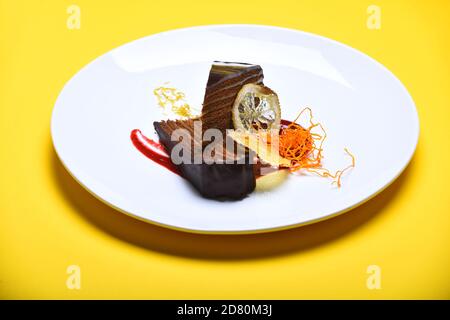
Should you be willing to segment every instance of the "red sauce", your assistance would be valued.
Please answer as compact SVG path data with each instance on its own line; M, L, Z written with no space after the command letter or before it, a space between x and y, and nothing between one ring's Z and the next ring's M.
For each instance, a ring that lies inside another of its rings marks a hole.
M172 162L164 147L160 144L145 136L142 133L139 129L134 129L131 133L130 137L134 145L140 152L153 161L173 172L179 175L181 175L178 169Z
M282 119L281 120L281 128L282 128L286 127L292 123L293 122L288 120Z

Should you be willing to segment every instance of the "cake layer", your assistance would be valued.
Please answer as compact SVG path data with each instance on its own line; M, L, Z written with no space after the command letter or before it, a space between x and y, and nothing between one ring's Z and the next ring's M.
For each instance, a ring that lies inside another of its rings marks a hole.
M194 163L194 153L204 151L201 139L194 140L194 119L170 121L154 122L154 126L161 142L171 156L173 148L180 142L186 149L183 150L190 150L190 163L184 163L176 164L182 174L204 197L218 199L241 199L254 190L256 184L253 166L250 162L251 153L244 153L244 159L238 159L236 155L225 149L223 151L222 158L230 157L234 157L232 163L215 163L207 164L202 159L201 163ZM176 129L185 129L191 139L187 141L183 139L181 141L172 141L171 136ZM190 148L187 147L190 143Z

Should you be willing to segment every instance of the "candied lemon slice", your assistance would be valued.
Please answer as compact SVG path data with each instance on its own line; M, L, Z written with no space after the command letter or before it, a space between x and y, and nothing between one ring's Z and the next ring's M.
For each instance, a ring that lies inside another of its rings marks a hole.
M240 131L235 130L231 130L227 133L233 140L242 145L255 152L261 161L270 165L275 166L290 167L291 161L279 155L279 151L275 140L270 144L267 143L267 137L262 136L261 134L251 133L244 133ZM272 139L277 139L277 136L272 136Z
M280 130L281 112L279 101L276 93L269 88L261 85L251 84L246 84L240 90L235 100L232 111L233 124L235 129L251 132L262 130Z

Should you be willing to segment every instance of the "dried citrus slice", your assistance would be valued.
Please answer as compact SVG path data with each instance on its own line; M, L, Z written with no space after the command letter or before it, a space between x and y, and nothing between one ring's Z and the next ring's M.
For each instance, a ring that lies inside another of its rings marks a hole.
M287 159L280 156L278 146L274 140L270 145L264 140L268 140L259 134L255 133L250 133L242 132L238 130L228 131L228 135L235 141L240 144L255 152L260 160L265 163L275 166L290 167L291 161ZM272 138L277 139L277 136L273 136Z
M235 129L250 132L254 132L260 130L280 130L281 112L279 101L276 93L269 88L262 85L250 84L246 84L240 90L235 100L232 111L233 124Z

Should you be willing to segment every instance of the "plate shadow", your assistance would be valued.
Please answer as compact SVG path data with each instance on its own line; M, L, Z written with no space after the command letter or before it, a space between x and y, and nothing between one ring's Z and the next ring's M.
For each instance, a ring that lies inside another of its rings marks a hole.
M128 216L108 206L93 196L73 179L61 163L53 148L51 146L50 167L56 184L66 201L72 206L74 210L89 222L111 236L139 247L166 254L198 259L221 260L229 260L258 259L307 251L342 237L369 222L383 212L408 179L410 171L414 168L414 158L402 174L388 187L374 198L354 209L346 213L324 221L292 229L259 234L241 235L214 235L194 234L168 229L147 223Z

